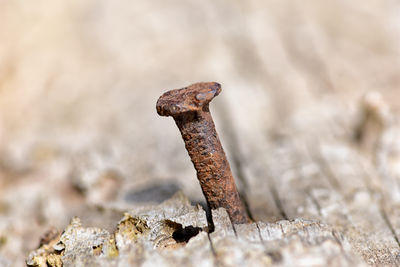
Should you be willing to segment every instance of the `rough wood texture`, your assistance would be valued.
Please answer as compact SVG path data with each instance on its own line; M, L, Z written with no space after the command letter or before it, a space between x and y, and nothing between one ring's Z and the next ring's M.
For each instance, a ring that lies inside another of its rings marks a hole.
M28 1L0 0L0 266L24 266L30 252L29 261L56 266L83 263L110 265L205 265L293 265L338 266L347 265L400 266L400 130L399 126L400 70L400 1L386 0L373 1L357 0L322 1L266 0L158 0L144 1L122 0L46 0ZM205 227L204 202L200 187L178 131L172 121L158 117L154 106L158 97L167 90L202 81L221 82L222 91L211 107L215 124L249 214L256 223L248 226L231 226L223 210L214 213L215 232L208 234L204 229L186 243L186 235ZM188 197L190 204L182 196L161 205L180 190Z
M32 252L27 261L28 266L152 266L160 265L165 266L309 266L364 266L360 258L353 253L341 234L334 229L318 222L307 221L300 219L293 221L284 220L274 223L264 223L260 222L251 224L232 225L225 209L215 210L212 215L215 228L211 234L207 233L207 226L205 212L199 207L190 206L187 198L179 192L173 199L169 200L158 206L127 213L119 223L115 232L111 233L103 229L82 226L78 218L74 218L62 234L55 237L36 251Z
M228 141L227 149L249 212L255 223L246 225L233 225L224 209L214 210L211 215L215 231L208 225L205 212L201 206L192 206L189 200L181 193L157 206L146 204L139 204L125 207L121 201L103 202L101 209L119 211L130 210L112 230L84 227L75 218L61 235L42 245L38 250L31 253L28 260L29 266L58 266L62 263L66 266L119 266L160 265L173 266L177 264L204 266L398 266L400 262L398 203L396 156L400 149L395 137L398 133L398 123L380 116L387 104L375 106L362 102L358 106L358 115L347 116L348 109L333 100L317 106L319 113L331 115L310 117L310 121L295 122L281 129L269 129L263 124L256 124L256 130L266 135L247 135L244 131L240 140L232 134L237 131L222 108L217 113L222 123L222 138ZM235 120L237 129L245 128L246 120ZM178 175L181 170L172 168L169 172ZM308 112L309 107L302 107L299 112ZM229 112L235 114L237 107ZM101 218L101 213L93 217ZM395 113L388 112L393 118ZM371 111L375 114L371 120Z

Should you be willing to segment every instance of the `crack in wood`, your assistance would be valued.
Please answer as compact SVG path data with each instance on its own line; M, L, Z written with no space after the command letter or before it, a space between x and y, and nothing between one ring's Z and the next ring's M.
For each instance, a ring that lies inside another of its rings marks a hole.
M209 233L207 233L207 236L209 241L212 254L215 259L216 257L216 252L212 241Z
M364 176L364 181L368 189L368 192L371 198L372 199L377 202L377 204L379 207L380 213L387 226L390 230L396 242L400 249L400 240L396 233L395 229L390 221L389 217L386 212L386 211L382 202L384 199L380 201L375 198L371 188L370 182L367 178L372 179L372 177L366 169L363 163L359 162L362 169L364 173L363 178ZM384 194L379 189L379 193L383 198ZM386 177L380 177L383 179Z
M256 223L255 223L257 228L261 243L265 244L265 242L262 236L259 224L257 221Z
M327 161L323 156L322 153L318 153L316 159L323 168L320 169L328 175L325 175L333 188L333 189L341 198L343 202L347 205L346 197L342 193L341 186L338 179L330 167ZM365 172L365 168L361 168L364 172L362 176L361 180L367 189L370 197L379 210L379 215L390 232L392 234L397 246L400 247L399 239L397 238L396 234L387 217L383 212L381 205L373 196L371 189L370 184L367 178L368 176ZM370 258L371 260L371 256L374 257L374 262L379 266L387 264L384 254L380 251L370 247L369 244L364 244L365 248L369 251ZM357 226L354 225L351 213L346 209L346 220L349 224L349 226L354 228ZM395 257L393 257L392 253L389 249L385 249L391 256L393 263L398 262ZM357 243L357 247L363 244L361 243Z
M398 237L393 226L390 221L390 220L387 215L386 212L383 207L380 207L380 213L387 226L390 230L396 242L400 249L400 242Z
M286 220L289 220L289 218L283 207L283 205L279 197L276 189L272 182L270 182L269 185L270 191L272 195L273 199L275 202L275 204L279 211L281 216Z

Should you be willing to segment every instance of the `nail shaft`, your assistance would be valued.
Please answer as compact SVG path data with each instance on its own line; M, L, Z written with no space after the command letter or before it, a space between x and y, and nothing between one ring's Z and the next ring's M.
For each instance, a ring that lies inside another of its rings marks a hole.
M226 209L233 223L246 223L250 222L244 206L241 200L226 156L217 134L214 123L209 110L209 103L221 90L220 85L216 83L198 83L182 89L170 91L161 96L157 103L157 111L162 116L172 116L174 119L180 131L187 150L197 172L197 176L210 209L215 209L222 207Z

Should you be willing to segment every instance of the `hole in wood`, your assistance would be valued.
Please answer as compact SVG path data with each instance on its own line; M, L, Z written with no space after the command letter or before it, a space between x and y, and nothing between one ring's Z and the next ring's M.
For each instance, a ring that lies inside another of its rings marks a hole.
M198 234L199 234L199 232L203 230L202 228L198 227L191 226L183 227L182 224L177 223L169 220L167 220L163 223L165 223L165 227L164 231L170 233L169 238L171 238L171 242L172 241L178 244L184 245L189 242L189 240Z
M172 236L174 240L178 243L187 243L190 239L198 234L202 229L198 227L189 226L184 228L178 229L174 232Z

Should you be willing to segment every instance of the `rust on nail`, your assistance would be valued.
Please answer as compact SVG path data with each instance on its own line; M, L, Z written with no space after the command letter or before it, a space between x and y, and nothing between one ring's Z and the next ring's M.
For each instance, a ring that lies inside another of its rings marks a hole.
M238 224L251 222L247 214L244 206L241 200L231 171L230 166L215 129L214 123L209 110L209 104L211 100L221 92L221 85L215 82L209 82L205 83L197 83L181 89L172 90L165 93L159 98L156 105L158 114L162 116L172 116L174 119L180 131L187 150L197 172L197 176L206 199L209 208L214 209L222 207L226 209L233 223Z

